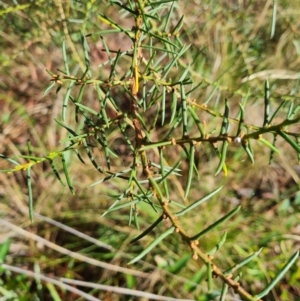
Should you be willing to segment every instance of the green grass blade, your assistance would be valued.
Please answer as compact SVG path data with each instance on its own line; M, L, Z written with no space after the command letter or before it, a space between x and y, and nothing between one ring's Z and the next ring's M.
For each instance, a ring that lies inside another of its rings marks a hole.
M71 81L69 85L66 92L63 102L62 111L62 120L65 121L66 117L66 113L67 109L70 96L73 85L74 87L75 81Z
M161 67L160 65L163 60L165 59L168 54L167 52L164 52L161 56L156 58L155 62L153 62L153 64L152 69L155 70L160 69ZM166 69L163 69L159 72L161 73Z
M177 97L176 92L177 94L176 90L172 89L172 94L171 109L171 116L169 124L171 124L173 122L176 115L177 107Z
M163 219L163 215L161 215L155 222L139 235L129 242L132 243L133 243L139 240L145 236L153 230Z
M170 266L168 266L166 270L170 273L174 274L178 274L182 268L183 269L185 267L191 258L191 253L189 253L181 256L179 260L178 260L173 264Z
M277 6L277 0L273 0L273 8L272 17L271 32L270 39L274 39L273 38L275 34L276 26L276 22Z
M62 300L59 295L58 291L57 291L55 286L51 283L46 283L45 285L47 288L50 294L53 301L62 301Z
M169 195L168 184L166 180L165 174L164 161L163 152L162 148L159 148L159 153L160 167L159 165L161 175L162 177L159 183L162 183L167 200L168 198L169 200Z
M103 145L105 157L106 161L106 164L109 171L110 169L110 157L109 153L110 155L110 150L109 150L106 138L105 132L103 128L100 129L101 138L102 144L101 142L102 147Z
M138 216L138 212L135 206L132 206L131 211L133 212L133 216L134 224L137 230L140 231L139 221Z
M208 105L208 104L212 98L219 86L219 82L218 81L215 85L215 86L204 103L204 105Z
M201 82L199 83L186 93L186 96L190 95L193 91L197 91L200 86L201 86L203 82Z
M162 80L166 78L169 73L174 65L176 64L179 59L190 47L190 45L187 46L183 47L182 47L179 52L173 59L165 68L164 66L163 73Z
M62 47L63 57L63 58L65 69L66 76L67 75L69 76L70 75L68 62L67 58L66 47L65 43L65 39L63 39Z
M288 136L285 132L280 131L276 132L284 139L287 141L285 142L289 142L287 143L291 145L291 147L293 147L296 151L298 155L300 152L300 146Z
M8 254L11 242L11 239L6 239L5 241L0 244L0 264L4 262L7 255Z
M293 119L294 117L300 109L300 104L298 105L294 108L294 102L291 102L289 108L287 115L287 119Z
M279 281L286 273L298 258L299 256L299 251L297 251L289 260L286 264L282 269L268 285L264 288L262 292L255 296L258 299L260 299L268 294L274 287Z
M265 90L264 107L264 116L263 127L265 127L269 125L269 121L270 107L270 88L268 79L266 79L265 84Z
M109 95L110 91L108 90L105 94L105 96L103 100L101 94L101 89L99 85L96 85L96 87L97 97L100 105L101 111L100 116L98 118L100 117L100 123L103 120L108 127L109 123L106 113L105 106L106 108L106 102L108 98L109 100Z
M205 276L207 270L207 266L206 265L202 265L202 266L193 276L189 281L184 284L184 290L190 292L194 291L197 287L199 282L200 284Z
M183 24L184 16L182 16L178 22L174 27L172 31L173 34L179 31L181 28ZM174 5L175 1L171 4Z
M165 175L162 175L162 177L158 182L158 184L162 183L164 181L168 178L169 175L174 174L174 172L176 172L178 167L180 166L181 162L182 161L178 161Z
M111 3L116 5L120 7L129 12L129 13L134 15L135 16L139 15L138 14L135 10L132 9L127 6L122 4L117 1L111 1Z
M28 193L28 197L29 211L29 215L31 223L34 223L33 203L32 187L31 184L31 167L28 167L26 170L26 181Z
M200 134L200 136L202 139L205 135L202 125L197 115L192 106L188 106L188 108L189 112L194 120L194 123L195 121L197 127Z
M187 120L187 104L184 89L183 85L179 86L181 87L180 92L181 90L181 100L182 112L181 110L182 118L182 128L183 126L182 132L182 136L183 138L187 136L187 127L188 129Z
M201 232L190 238L191 242L192 240L196 240L198 239L202 236L209 232L216 227L230 218L234 215L239 211L241 207L239 205L238 207L231 211L226 215L221 218L211 225L204 230L201 231Z
M127 189L124 193L120 194L116 200L101 216L102 217L103 217L109 212L107 211L115 207L122 199L123 198L128 194L129 190Z
M271 149L269 160L269 164L270 166L273 160L274 155L274 151L272 150ZM273 142L272 144L274 148L277 140L277 134L274 134L273 138Z
M163 233L158 237L147 247L136 257L127 264L132 264L136 262L142 258L147 254L160 242L169 235L174 232L175 228L176 227L172 227Z
M19 157L27 159L31 160L29 161L40 162L44 160L44 158L42 157L38 157L27 155L23 155L19 156Z
M296 143L300 150L300 141L299 137L296 137ZM298 152L297 155L298 159L298 163L300 163L300 152Z
M246 105L248 99L251 94L251 91L250 86L247 91L247 93L242 99L241 104L244 109ZM239 118L239 115L236 117Z
M155 1L151 2L151 5L159 5L171 2L174 3L174 0L164 0L160 1ZM179 0L175 0L177 1Z
M216 252L222 247L226 240L227 235L227 231L226 233L225 231L221 238L218 244L212 249L205 254L209 255L213 255Z
M287 112L286 119L293 119L294 116L293 111L294 106L294 102L292 99L289 103L289 107Z
M106 24L110 25L111 27L116 29L120 31L118 32L123 32L130 38L131 38L132 32L131 30L125 30L115 22L113 21L109 18L103 14L102 13L98 13L98 16L99 20Z
M115 206L106 210L105 214L101 215L104 216L106 214L110 213L111 212L115 211L128 207L130 207L135 204L141 201L141 200L136 198L136 199L129 202L124 203L117 206Z
M84 83L80 88L80 90L78 96L76 100L76 103L81 103L82 98L83 96L84 90L86 86ZM75 114L75 120L78 124L79 118L78 119L79 110L80 108L77 106L76 105Z
M91 162L96 169L97 170L101 173L103 173L103 172L102 168L98 165L93 157L89 148L86 142L86 139L83 139L83 146L86 153Z
M153 120L149 129L149 133L150 132L154 129L155 129L157 121L161 111L160 108L160 103L157 103L156 113L155 114L153 118Z
M69 187L70 192L74 195L75 195L75 192L71 182L70 176L68 170L66 161L65 156L65 155L63 152L61 155L62 159L62 163L64 172L68 187Z
M170 141L161 141L163 142L152 143L148 145L142 145L140 149L139 150L141 151L155 148L165 146L170 145L173 143Z
M175 216L181 216L193 209L195 208L213 196L221 190L223 186L220 186L220 187L216 189L210 193L200 199L187 207L181 211L175 214Z
M128 225L130 226L132 222L133 209L136 203L132 204L131 202L130 206L129 215Z
M166 38L163 37L158 34L155 33L141 28L140 30L145 34L149 36L151 36L155 38L160 41L160 42L165 43L178 49L179 47L178 45L174 44L175 43L171 41ZM177 59L176 60L177 62Z
M221 293L219 300L219 301L223 301L227 300L225 298L227 294L228 289L228 285L225 283L223 283Z
M146 98L143 98L143 108L145 112L147 110L145 109L151 108L154 104L158 103L160 106L159 98L160 100L161 95L158 95L160 90L158 86L155 83L150 90L143 92L146 96ZM149 97L150 94L151 96L152 97L148 100L148 104L147 105L146 101Z
M98 113L92 109L79 103L75 103L75 105L87 112L92 114L96 116L98 116Z
M57 88L55 93L58 94L62 87L62 84L59 84Z
M14 165L20 165L18 162L10 158L9 158L6 156L2 154L0 154L0 158L4 159L13 164Z
M57 83L53 82L44 90L43 95L43 97L47 95L49 92L56 84Z
M115 178L129 179L127 178L129 177L124 177L124 174L129 173L131 170L131 168L127 168L129 169L126 169L122 171L115 173L113 173L106 177L93 183L88 186L91 187L92 187L98 184L100 184L104 182L109 181Z
M229 100L225 99L225 107L224 111L222 124L220 132L220 135L224 135L228 133L229 127L229 108L228 101Z
M163 32L166 32L169 26L170 20L173 13L175 2L176 1L172 2L171 6L168 12L166 20L164 25ZM181 19L175 27L177 27L180 22L182 22Z
M88 74L89 77L91 77L90 65L89 52L89 48L85 37L82 31L80 32L81 36L81 41L84 53L85 63L86 67L88 70L87 74Z
M165 118L165 114L166 106L165 108L166 100L166 88L167 87L163 86L162 93L161 109L161 126L164 126Z
M105 30L95 31L95 32L88 34L85 35L85 37L96 36L94 35L101 36L108 34L112 34L121 32L120 31L119 29L107 29Z
M66 116L67 112L68 104L70 97L71 91L75 83L75 81L71 81L69 85L65 96L63 101L62 112L62 120L64 121L66 120Z
M116 67L118 63L121 56L121 52L120 49L117 53L117 54L113 61L109 57L111 65L111 70L110 74L108 78L109 78L109 81L112 81L113 77L116 77Z
M213 285L212 283L213 277L212 266L211 264L207 264L207 287L208 291L207 295L208 293L209 295L212 290Z
M276 147L266 140L262 138L259 138L258 141L262 143L268 147L273 151L279 154L280 153L278 149Z
M82 81L84 81L87 74L89 70L89 68L86 68L82 75L80 79ZM80 84L84 85L87 83L82 83Z
M269 121L269 124L272 124L273 119L275 118L277 114L280 110L286 103L286 100L283 100L279 106L277 108L273 114ZM287 118L288 120L288 117Z
M190 153L188 154L189 158L188 170L187 181L185 186L185 190L184 199L186 199L188 197L192 181L194 165L194 159L195 147L192 143L190 146Z
M243 140L242 145L250 160L253 166L254 162L254 158L250 143L250 141L246 140L247 141L244 141Z
M59 181L63 186L65 186L64 181L63 183L62 179L59 174L54 164L53 160L50 160L49 158L49 163L51 167L54 174Z
M124 127L121 122L118 122L118 126L126 142L126 143L129 147L132 152L134 152L134 148L126 132L126 124Z
M215 173L215 176L219 174L223 168L225 176L227 176L227 170L225 162L226 158L228 143L228 141L226 140L224 140L222 146L221 152L220 155L220 160L217 169Z
M240 109L239 116L240 114L239 119L240 117L236 136L237 137L241 134L242 126L244 122L244 113L245 115L244 109L242 105L243 104L239 104Z
M154 178L150 177L148 178L149 182L154 189L157 196L160 201L164 200L163 199L163 195L157 183Z
M64 128L71 134L75 137L78 136L77 133L70 128L68 127L63 123L56 119L54 119L56 123L57 123L62 127Z
M33 204L33 198L31 182L31 167L30 164L26 170L26 181L28 193L29 214L29 215L31 223L35 222L34 221ZM27 142L28 153L30 157L32 154L31 145L29 139Z
M188 75L190 69L190 65L188 65L181 76L177 82L177 83L176 82L172 83L172 85L176 85L180 83L185 84L189 84L193 82L189 81L191 80L185 77Z
M193 166L194 173L196 174L196 178L199 180L200 178L198 170L195 164L194 165L194 161L192 166ZM187 157L188 159L189 157L189 152L184 144L182 144L181 147L185 153Z
M236 264L232 267L224 272L224 275L228 275L232 273L240 268L245 265L253 259L257 257L261 252L263 248L260 248L258 251L247 257L238 263Z
M155 59L156 54L155 50L152 55L150 57L144 70L143 69L143 74L147 75L149 69L153 63L154 58ZM143 93L143 98L146 99L146 84L145 86L145 91ZM148 48L148 47L146 46L142 46L142 48ZM152 51L154 47L152 47L150 48L150 45L149 48L150 49L152 49Z

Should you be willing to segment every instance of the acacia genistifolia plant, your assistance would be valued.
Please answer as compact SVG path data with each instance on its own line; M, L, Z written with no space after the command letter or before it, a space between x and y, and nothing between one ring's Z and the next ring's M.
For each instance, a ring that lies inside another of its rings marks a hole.
M227 235L220 237L218 244L211 250L207 251L198 244L199 238L209 235L212 230L221 225L239 212L240 206L233 209L204 229L193 228L185 229L184 222L196 208L201 219L201 204L208 202L222 190L222 186L215 187L205 196L190 195L191 188L199 178L198 168L195 162L195 153L199 148L209 146L218 159L218 163L212 172L215 176L228 173L228 149L233 144L239 145L244 151L251 163L256 164L251 144L259 142L261 147L270 151L270 160L279 150L275 143L280 139L296 151L296 156L300 157L299 133L288 129L300 121L300 105L289 99L284 99L276 108L272 107L269 81L265 81L264 109L262 124L258 125L246 123L248 94L239 105L239 112L232 117L230 99L224 99L221 111L210 105L213 93L203 102L198 102L197 97L201 92L201 83L194 83L189 72L193 67L192 61L186 67L186 53L189 48L182 39L180 30L183 24L183 17L177 17L175 1L139 1L130 0L125 4L115 1L110 3L129 20L127 28L99 11L98 22L103 26L103 30L91 33L81 32L85 70L71 72L67 50L67 43L63 43L62 51L64 60L63 71L47 70L51 78L51 83L44 93L55 87L57 93L64 93L61 115L54 120L66 130L65 148L50 152L45 156L35 156L33 150L28 142L28 153L21 158L28 160L25 164L1 155L13 165L4 172L26 171L29 200L29 217L33 220L33 201L30 172L33 167L42 162L50 164L56 177L63 185L67 185L71 193L76 194L68 168L66 155L78 156L84 167L88 160L99 173L99 179L90 185L104 187L109 182L116 182L121 192L111 196L111 204L104 214L114 211L128 209L130 222L139 229L140 205L144 203L157 214L157 219L132 240L133 244L158 227L166 219L169 227L162 233L128 264L134 264L146 255L169 235L173 235L182 240L191 253L194 260L202 261L206 266L207 301L213 298L225 299L229 287L244 300L261 300L276 284L298 258L298 252L293 255L272 280L257 295L251 295L239 282L239 269L260 254L260 250L233 265L225 269L214 262L214 254L221 251ZM100 37L106 58L96 72L89 57L89 37ZM107 38L115 35L124 35L130 44L126 50L111 49ZM183 178L184 194L170 193ZM208 122L202 119L203 114L210 116L214 129L209 129ZM54 160L62 162L63 174L57 170ZM99 160L94 147L102 150L103 158ZM122 152L115 148L116 139L123 146ZM76 127L67 123L72 117L76 121ZM92 95L94 102L86 101ZM214 285L215 278L222 281Z

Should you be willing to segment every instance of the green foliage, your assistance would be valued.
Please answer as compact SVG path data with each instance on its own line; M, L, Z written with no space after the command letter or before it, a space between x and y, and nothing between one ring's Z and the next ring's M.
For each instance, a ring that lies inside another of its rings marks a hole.
M201 51L190 48L188 29L182 31L185 20L179 9L177 1L137 1L124 2L108 1L105 7L112 6L122 18L118 19L110 10L95 8L94 1L87 1L85 11L82 3L71 1L69 8L81 19L82 27L71 35L63 21L63 28L67 40L61 40L63 63L59 70L47 70L51 82L44 92L44 96L56 89L56 94L62 95L60 113L55 119L56 125L65 131L64 147L49 151L44 155L34 155L35 151L28 141L28 154L19 156L19 160L3 153L0 157L7 161L7 167L1 171L11 174L25 170L28 192L29 215L32 222L34 218L34 198L32 190L32 170L39 164L49 163L53 173L62 185L67 186L72 194L76 196L76 185L73 181L74 173L71 168L76 157L82 164L79 170L92 167L99 173L91 186L105 191L111 202L102 216L116 212L142 232L130 241L134 245L154 231L158 235L129 260L129 264L135 264L173 236L176 243L181 238L184 243L183 250L176 250L185 255L167 268L168 272L175 274L184 269L191 257L205 266L194 273L194 282L206 282L206 291L194 297L200 300L226 299L229 287L245 300L259 300L270 292L298 258L299 252L295 252L264 287L254 293L244 287L244 281L247 277L240 274L240 270L258 257L263 249L253 250L241 259L222 260L222 249L227 237L226 233L217 237L217 243L207 248L200 243L206 239L238 213L242 206L224 206L223 212L216 212L216 217L205 225L189 225L187 221L194 216L210 209L204 205L210 202L213 214L217 196L228 183L226 179L233 170L234 147L238 157L249 160L252 165L264 155L254 155L254 148L259 152L268 152L268 156L262 160L270 162L288 146L296 152L296 157L300 158L299 132L296 126L300 122L299 104L294 96L272 97L272 85L267 77L262 94L256 87L252 92L245 84L230 95L223 95L225 78L229 75L229 67L210 84L207 79L204 68L205 62L198 62ZM195 157L203 151L210 154L211 172L221 183L212 188L201 183L203 175ZM101 52L104 58L97 68L93 65L89 48L98 36L101 42ZM259 102L263 107L263 120L251 119L250 104ZM53 300L60 300L59 294L50 282L47 286ZM271 35L273 39L276 26L276 7L274 3ZM249 48L253 53L262 51L257 38ZM136 281L128 274L125 279L128 287L132 288ZM126 45L111 45L111 37L115 37ZM192 292L196 286L192 284L186 284L183 290ZM194 72L204 75L201 82L195 80ZM144 219L150 216L152 222L145 228ZM213 4L212 14L217 14L218 5ZM230 66L234 56L233 51L226 64ZM214 258L220 252L221 262L216 262ZM227 49L235 47L228 42ZM209 94L205 93L209 85L211 89ZM236 100L236 95L242 95L242 99ZM118 150L117 142L123 146ZM89 12L82 17L82 11ZM62 8L60 1L58 7Z
M0 245L0 261L3 262L4 262L6 257L9 250L9 247L11 242L9 239L7 240L1 244Z

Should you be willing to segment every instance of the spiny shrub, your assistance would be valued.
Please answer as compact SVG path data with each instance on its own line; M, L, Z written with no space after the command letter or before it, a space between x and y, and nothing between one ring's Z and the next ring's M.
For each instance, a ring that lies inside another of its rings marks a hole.
M285 99L274 109L272 105L269 81L265 80L263 117L260 125L246 123L248 94L237 106L230 98L220 101L221 106L215 107L210 104L219 85L214 83L214 89L204 100L199 98L202 83L195 83L192 78L193 60L187 54L189 47L180 36L184 18L177 15L176 1L129 1L125 3L110 1L127 22L117 22L99 10L98 19L103 29L92 33L80 33L85 64L84 70L70 71L67 44L63 42L64 69L58 72L50 71L51 83L44 93L55 87L57 93L64 93L61 115L56 119L57 124L66 130L65 148L51 152L42 157L34 156L29 142L27 155L22 156L28 161L25 165L1 155L15 166L4 171L9 172L26 171L29 196L29 216L33 220L33 202L30 171L35 165L45 161L51 165L53 172L61 183L68 186L71 193L76 194L66 160L66 154L71 153L84 163L88 160L99 173L99 179L92 184L104 189L109 181L119 187L111 197L111 204L104 214L114 211L121 210L129 212L129 221L139 229L139 221L148 212L140 212L142 203L157 214L157 219L134 239L132 244L141 239L165 220L169 220L169 226L129 263L134 264L170 235L176 236L184 241L194 260L200 260L206 265L207 301L219 295L219 300L225 300L228 288L231 288L245 300L259 300L269 292L297 259L298 252L293 255L268 285L254 296L248 293L239 282L239 269L257 256L260 250L224 270L214 262L214 253L220 250L226 239L226 232L212 250L204 250L198 242L200 238L209 235L212 230L239 212L240 205L221 216L205 229L185 229L184 222L195 209L201 214L201 205L222 191L222 184L208 192L190 193L192 187L199 182L199 170L195 158L199 149L207 147L214 154L209 160L218 160L212 173L216 176L222 174L226 176L231 167L227 164L229 148L234 144L243 149L251 163L255 163L252 145L256 141L264 148L270 150L270 160L279 150L276 145L278 137L292 147L300 158L299 133L288 129L300 121L299 111L300 105L289 99ZM90 59L88 41L95 37L100 37L105 60L96 69ZM130 47L111 48L110 40L122 34ZM56 169L54 160L61 160L65 179ZM222 280L219 290L212 290L215 277ZM185 193L174 193L182 183ZM96 146L102 151L102 159L94 150ZM231 107L235 107L235 117L231 111ZM91 94L94 101L88 101ZM72 117L75 122L68 124Z

